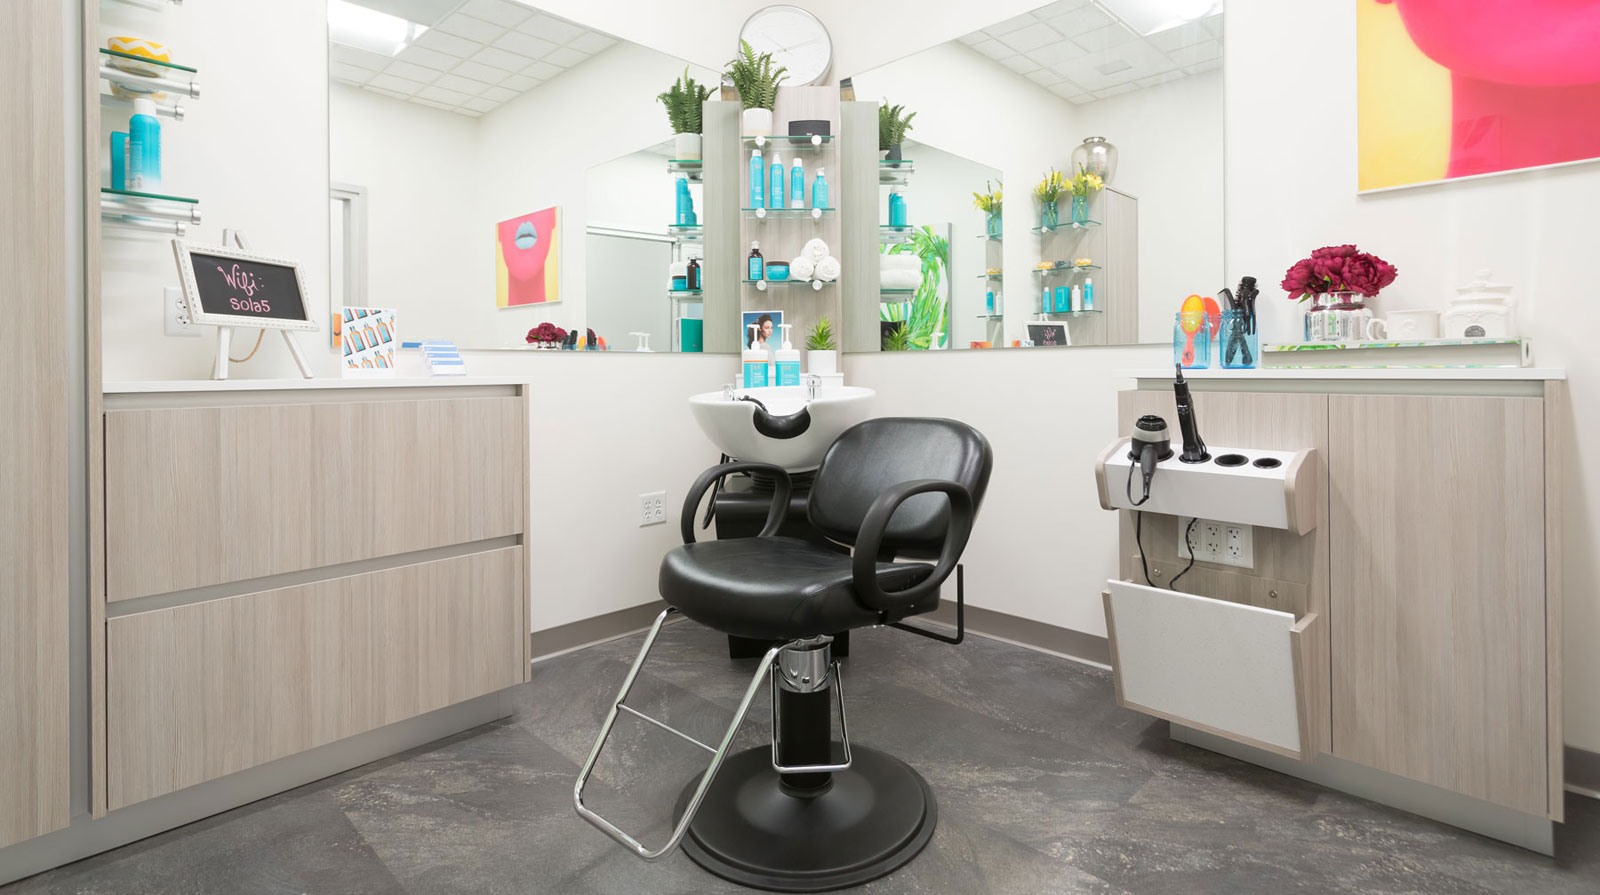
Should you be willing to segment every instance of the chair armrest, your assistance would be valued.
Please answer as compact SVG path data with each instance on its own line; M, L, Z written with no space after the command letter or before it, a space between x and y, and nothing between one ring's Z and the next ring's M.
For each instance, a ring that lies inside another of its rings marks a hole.
M869 608L891 614L915 604L937 589L955 568L971 533L975 512L970 492L961 484L945 480L924 479L905 482L885 490L875 499L864 518L856 544L852 562L853 587L859 599ZM941 492L947 495L950 505L950 519L944 542L933 573L927 579L908 589L891 593L883 591L877 576L877 562L887 528L893 514L904 501L913 496L930 492Z
M766 523L756 537L769 537L775 535L781 526L788 509L792 488L790 476L786 470L779 466L757 462L736 461L717 465L703 472L691 487L684 502L681 518L681 535L684 544L695 544L694 530L695 512L706 491L715 483L728 475L740 472L762 472L772 475L775 480L773 500Z

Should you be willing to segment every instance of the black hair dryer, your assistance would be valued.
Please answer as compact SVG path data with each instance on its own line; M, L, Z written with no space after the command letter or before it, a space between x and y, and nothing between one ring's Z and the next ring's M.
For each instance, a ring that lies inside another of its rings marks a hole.
M1174 385L1178 418L1183 440L1183 448L1179 458L1183 463L1203 463L1211 458L1198 431L1198 426L1188 385L1183 376L1181 365L1177 365Z
M1130 443L1129 458L1137 463L1141 471L1143 486L1142 497L1135 501L1135 506L1142 505L1149 497L1151 483L1158 463L1171 457L1173 453L1167 425L1161 416L1147 414L1137 419ZM1131 491L1132 468L1130 465L1129 499L1134 500Z

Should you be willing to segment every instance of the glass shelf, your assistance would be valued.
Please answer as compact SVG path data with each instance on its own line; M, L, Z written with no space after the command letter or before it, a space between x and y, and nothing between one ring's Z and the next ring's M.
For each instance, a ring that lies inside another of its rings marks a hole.
M103 111L113 106L116 110L116 116L126 115L128 109L131 105L132 99L109 93L101 93L100 98ZM158 116L172 119L176 121L183 121L186 117L186 109L181 103L156 101L156 111Z
M687 301L703 301L703 290L669 290L667 294L672 300Z
M993 280L999 280L1003 279L1003 274L999 273L986 273L977 275L977 278Z
M703 160L668 160L667 167L669 174L685 176L690 183L698 183L703 182Z
M667 235L676 237L680 240L686 242L704 242L704 225L671 225L666 228Z
M198 204L199 199L167 194L162 194L113 189L108 187L101 187L102 197L116 197L182 203L193 205Z
M1085 309L1076 311L1050 311L1038 312L1048 316L1073 316L1073 317L1097 315L1104 312L1098 309Z
M158 10L170 6L178 6L182 5L182 0L101 0L102 4L109 2L117 6L128 6L150 10Z
M1083 231L1101 226L1100 222L1089 220L1081 223L1066 221L1061 222L1053 227L1047 227L1037 226L1032 228L1033 233L1048 233L1062 231Z
M815 291L820 291L828 282L817 279L804 279L772 280L768 279L756 280L746 278L742 281L745 285L754 287L760 291L766 291L770 286L785 287L793 287L808 286Z
M196 99L200 97L199 87L193 76L198 72L194 68L103 48L98 51L102 55L99 71L100 78L133 94L155 94L171 91ZM115 66L116 62L136 65L146 71L126 71Z
M911 176L914 172L914 163L910 160L904 159L900 160L879 160L879 185L904 185L908 183Z
M818 149L832 141L833 135L792 136L786 135L746 135L741 138L745 146L750 147L761 148L769 144L793 150L801 150Z
M916 228L911 226L900 227L888 225L880 225L880 231L879 242L885 244L895 244L909 242Z
M100 200L102 219L108 225L178 236L184 236L188 226L200 224L202 218L197 199L179 196L102 188Z
M1033 269L1033 273L1037 275L1045 275L1067 273L1082 271L1094 271L1102 269L1099 265L1088 264L1090 265L1075 265L1063 267L1055 267L1046 269L1038 268Z
M977 238L991 242L999 243L1003 241L1003 237L996 237L990 236L986 233L977 234Z
M819 220L825 215L832 215L836 209L830 208L812 208L796 207L774 208L756 208L746 207L741 209L744 214L760 219L771 217L796 218L809 217L815 220Z
M916 295L917 289L892 288L880 288L880 295Z
M977 319L990 320L999 320L1004 318L1004 314L984 314L976 315Z

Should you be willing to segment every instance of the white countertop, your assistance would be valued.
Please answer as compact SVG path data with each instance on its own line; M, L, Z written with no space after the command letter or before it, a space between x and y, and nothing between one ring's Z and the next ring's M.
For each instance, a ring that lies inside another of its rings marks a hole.
M1385 381L1406 380L1459 381L1532 381L1565 380L1567 376L1565 369L1529 367L1478 368L1466 367L1350 367L1346 368L1301 368L1279 369L1273 368L1244 370L1210 369L1184 370L1185 380L1259 381L1280 380L1310 380ZM1124 378L1173 380L1173 368L1118 370L1117 375Z
M529 381L527 377L503 376L470 376L341 378L287 379L168 380L138 381L108 381L103 383L102 389L105 394L289 390L442 387L467 387L520 385Z

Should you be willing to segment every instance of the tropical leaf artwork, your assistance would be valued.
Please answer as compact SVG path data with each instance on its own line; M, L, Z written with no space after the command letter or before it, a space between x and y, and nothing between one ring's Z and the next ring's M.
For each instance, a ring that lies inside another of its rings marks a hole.
M920 260L921 281L912 301L881 304L881 320L905 320L901 329L906 335L906 347L911 350L925 350L945 347L949 341L949 303L945 289L950 263L950 247L948 238L939 234L930 224L914 228L909 241L883 247L884 254L916 254ZM938 344L933 343L937 332Z

